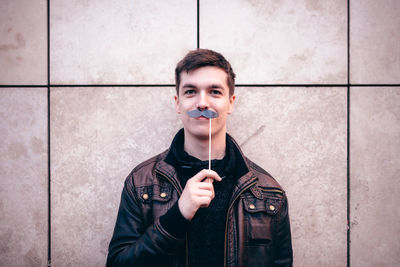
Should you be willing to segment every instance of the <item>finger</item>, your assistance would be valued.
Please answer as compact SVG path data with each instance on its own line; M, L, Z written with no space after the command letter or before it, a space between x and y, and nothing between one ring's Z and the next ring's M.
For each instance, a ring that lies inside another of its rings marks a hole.
M213 199L214 197L214 191L208 190L199 190L195 192L194 192L191 198L193 203L197 203L199 198L205 198Z
M204 169L202 170L190 179L190 180L195 181L203 181L203 179L207 177L208 178L215 180L220 181L222 180L220 176L214 171L212 170Z
M211 199L215 198L214 197L214 191L212 190L202 190L198 192L197 197L209 197Z
M190 194L199 194L197 193L203 190L212 191L214 190L213 184L204 182L195 182L197 183L191 182L193 183L187 184L187 186L185 188L187 187L188 189L187 191L192 193Z
M197 198L197 202L199 206L200 207L208 207L210 204L212 199L209 197L199 197Z
M214 192L213 186L212 188L202 189L198 189L200 190L196 191L195 196L198 197L211 197L209 198L214 199L215 195L215 190ZM211 184L205 183L202 184L209 185Z
M198 189L202 189L211 191L214 188L212 184L203 182L198 182L196 185Z

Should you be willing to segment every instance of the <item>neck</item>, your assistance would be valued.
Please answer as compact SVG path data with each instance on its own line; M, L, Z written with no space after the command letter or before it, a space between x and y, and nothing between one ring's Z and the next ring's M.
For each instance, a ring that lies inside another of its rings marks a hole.
M191 134L186 134L186 130L185 133L184 149L188 154L197 158L204 161L209 159L209 138L200 139L190 135ZM213 133L211 140L211 159L221 159L225 156L226 144L226 130L219 133Z

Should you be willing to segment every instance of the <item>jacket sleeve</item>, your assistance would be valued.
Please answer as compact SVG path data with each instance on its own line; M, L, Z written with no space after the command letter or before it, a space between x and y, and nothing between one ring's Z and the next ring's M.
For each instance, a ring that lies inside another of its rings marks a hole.
M106 267L115 266L159 266L161 261L163 265L172 259L169 256L175 253L184 244L184 238L178 238L168 233L161 225L158 218L152 225L145 225L143 216L140 207L140 203L136 196L132 182L133 176L126 180L122 193L121 200L113 236L109 245L109 250Z
M287 199L285 194L282 210L279 217L278 221L276 237L276 245L274 266L285 267L292 267L293 263L293 256L291 238L291 233Z

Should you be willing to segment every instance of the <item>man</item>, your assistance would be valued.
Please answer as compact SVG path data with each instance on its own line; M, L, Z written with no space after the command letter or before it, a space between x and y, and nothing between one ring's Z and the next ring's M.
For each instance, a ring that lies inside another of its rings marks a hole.
M235 75L229 63L222 55L211 50L198 49L188 53L178 64L175 71L176 87L175 106L183 124L183 129L178 132L168 150L146 161L135 168L126 179L114 232L109 248L107 266L233 266L292 266L292 251L287 199L279 184L266 172L244 156L236 142L226 132L226 119L233 111L235 99L234 90L234 81ZM215 112L218 116L212 119L204 116L194 117L189 115L193 110ZM208 170L210 119L211 123L212 170Z

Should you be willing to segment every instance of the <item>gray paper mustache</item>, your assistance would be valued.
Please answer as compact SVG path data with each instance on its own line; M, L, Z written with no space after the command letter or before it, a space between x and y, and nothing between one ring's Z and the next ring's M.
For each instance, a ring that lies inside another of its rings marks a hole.
M196 109L187 112L188 115L193 118L197 118L201 116L211 119L211 118L215 118L218 117L218 113L211 110L200 110Z

